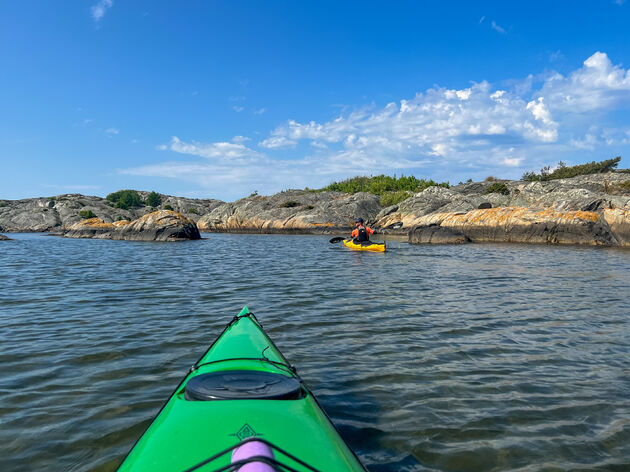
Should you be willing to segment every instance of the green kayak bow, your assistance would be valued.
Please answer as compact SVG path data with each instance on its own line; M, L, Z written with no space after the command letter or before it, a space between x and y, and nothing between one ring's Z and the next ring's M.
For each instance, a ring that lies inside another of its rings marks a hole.
M253 313L244 307L188 373L122 463L118 471L174 471L197 470L201 472L236 471L246 472L289 471L365 471L359 460L343 440L313 395L264 331Z

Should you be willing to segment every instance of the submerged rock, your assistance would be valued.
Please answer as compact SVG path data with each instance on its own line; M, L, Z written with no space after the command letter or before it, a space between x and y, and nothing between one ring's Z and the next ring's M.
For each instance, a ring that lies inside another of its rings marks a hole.
M62 235L71 238L85 238L143 241L176 241L200 239L200 234L194 221L174 211L166 210L160 210L145 215L138 219L133 221L124 220L111 223L95 218L87 219L70 226Z

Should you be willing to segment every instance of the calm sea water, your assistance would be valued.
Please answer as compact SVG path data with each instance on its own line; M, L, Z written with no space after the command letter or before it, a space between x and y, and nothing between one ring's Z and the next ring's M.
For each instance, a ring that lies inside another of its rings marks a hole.
M113 471L191 365L245 303L257 314L280 349L295 364L342 434L370 471L447 471L630 470L630 250L512 245L416 246L391 240L387 254L354 253L319 236L234 235L209 234L206 240L174 244L62 239L31 233L0 244L0 466L3 471L30 470Z

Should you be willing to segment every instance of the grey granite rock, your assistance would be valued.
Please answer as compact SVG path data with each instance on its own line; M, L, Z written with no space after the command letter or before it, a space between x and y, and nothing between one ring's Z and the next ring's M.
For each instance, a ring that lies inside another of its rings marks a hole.
M395 205L381 208L379 196L363 193L351 195L338 192L316 192L301 190L291 190L268 196L255 195L228 203L210 199L200 200L162 195L161 208L170 208L192 219L201 231L332 233L344 232L351 228L356 217L363 217L368 224L387 233L407 234L412 227L423 223L424 218L444 214L458 215L471 213L479 209L491 210L503 208L550 210L561 212L583 211L601 216L606 211L618 211L612 217L616 229L610 243L630 238L627 227L628 213L630 209L630 174L617 172L543 182L529 182L500 180L461 184L450 188L430 187ZM69 194L55 197L20 200L0 200L0 231L60 231L82 221L79 211L89 211L105 223L114 223L119 220L135 220L155 210L149 206L127 210L115 208L103 198ZM523 222L525 226L538 224L536 218L530 218ZM561 224L550 233L564 234ZM528 240L527 229L517 229L524 232L523 239ZM542 235L531 234L532 239L544 239ZM144 200L149 192L139 192ZM494 188L501 193L488 193ZM603 243L606 238L597 240Z
M174 211L164 210L159 210L145 215L134 221L120 221L112 223L105 222L97 218L84 220L74 224L66 231L61 234L65 237L74 238L107 239L138 241L175 241L200 239L200 234L194 221Z
M113 222L121 220L135 220L157 209L147 206L126 210L115 207L104 198L77 194L66 194L53 197L16 200L0 200L0 226L6 232L35 232L58 231L79 222L83 219L78 213L82 211L86 212L90 211L98 218L105 222ZM205 199L192 199L162 195L162 201L161 208L170 206L174 210L187 216L195 221L205 214L223 203L219 200ZM144 201L150 192L139 191L141 197Z
M472 242L465 234L447 227L443 227L436 224L428 224L430 225L415 226L409 233L409 242L415 244L460 244Z
M381 208L379 204L379 196L365 193L350 195L339 192L314 192L298 190L291 190L268 196L252 196L233 202L220 205L197 221L200 231L223 231L284 232L294 231L313 233L322 233L346 230L352 227L355 218L362 217L369 223L374 221Z

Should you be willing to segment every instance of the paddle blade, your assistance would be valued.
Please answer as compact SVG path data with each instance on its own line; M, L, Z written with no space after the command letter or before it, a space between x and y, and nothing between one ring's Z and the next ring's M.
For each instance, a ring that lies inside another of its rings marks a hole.
M343 241L346 238L342 237L335 237L329 240L329 242L333 244Z

